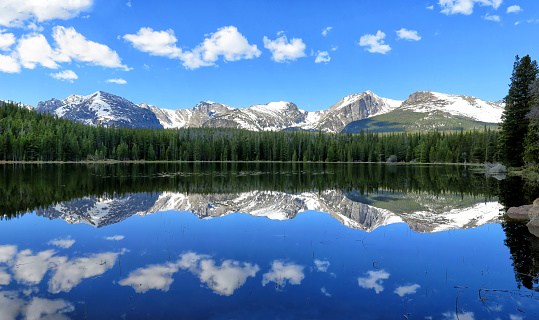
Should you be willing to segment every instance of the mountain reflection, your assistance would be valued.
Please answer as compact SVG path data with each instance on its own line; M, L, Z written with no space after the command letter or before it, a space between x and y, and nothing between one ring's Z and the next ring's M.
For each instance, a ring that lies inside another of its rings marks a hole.
M300 212L312 210L326 212L348 227L368 231L387 224L404 222L417 232L435 232L459 228L468 228L498 221L500 207L495 196L498 182L472 172L461 166L416 166L373 164L326 165L322 164L223 164L100 165L86 165L0 166L0 194L4 200L0 202L0 216L7 218L35 210L37 215L54 219L63 219L70 223L85 223L99 228L120 222L134 215L144 215L170 210L191 212L201 218L218 217L237 212L279 220L292 219Z

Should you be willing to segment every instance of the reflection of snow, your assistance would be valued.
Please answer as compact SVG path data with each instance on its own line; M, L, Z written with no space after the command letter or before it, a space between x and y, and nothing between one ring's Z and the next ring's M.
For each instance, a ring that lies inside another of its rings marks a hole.
M272 261L272 266L271 270L263 275L263 279L262 284L264 286L270 282L274 282L278 285L282 287L286 284L287 280L292 284L299 285L304 277L303 268L305 267L291 263L285 263L279 260Z
M178 266L172 263L168 263L165 265L152 265L146 268L141 268L134 271L129 274L128 278L120 281L119 284L123 286L132 286L137 293L144 293L151 289L166 291L168 291L170 285L173 282L172 275L178 271Z
M49 282L49 290L51 293L68 292L74 287L78 285L82 280L88 278L103 274L104 272L113 267L119 253L108 252L108 253L95 254L89 257L79 258L73 261L70 261L59 264L54 275Z
M413 294L417 292L417 291L420 287L420 285L416 284L412 284L414 285L403 286L397 287L394 292L395 293L402 297L403 297L408 294Z
M216 262L207 255L201 255L191 252L189 252L181 255L179 260L174 263L170 262L164 265L155 265L145 268L138 269L131 273L129 277L119 282L120 285L127 286L132 286L136 292L145 292L151 289L167 291L171 283L173 282L172 275L177 272L180 268L188 271L199 277L200 281L207 284L216 293L229 296L233 294L235 290L244 284L248 277L254 277L259 270L259 265L231 260L224 260L220 266L216 265Z
M17 319L20 315L24 319L53 319L58 320L69 319L64 313L74 312L74 306L71 304L63 300L49 300L35 297L28 303L18 297L18 294L14 292L0 292L0 310L2 311L0 314L0 319Z
M55 239L50 241L49 244L49 245L53 245L58 247L66 249L71 247L75 242L75 240L71 239L67 238L69 239Z
M390 278L388 277L391 275L383 270L378 270L380 271L367 271L368 277L358 278L358 283L360 287L367 289L374 289L377 294L384 290L383 286L380 284L382 284L382 280Z
M316 266L317 270L317 271L322 272L327 272L328 269L330 265L330 262L326 260L321 260L315 259L314 262Z

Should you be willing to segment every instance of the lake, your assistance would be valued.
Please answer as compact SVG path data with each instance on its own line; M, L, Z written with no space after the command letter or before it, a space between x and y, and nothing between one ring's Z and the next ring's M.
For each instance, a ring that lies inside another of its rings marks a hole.
M443 165L226 163L168 164L55 165L0 165L0 319L301 319L537 319L539 312L539 238L528 230L525 222L513 221L502 215L509 206L529 204L539 195L539 187L514 177L499 180L486 177L472 167Z

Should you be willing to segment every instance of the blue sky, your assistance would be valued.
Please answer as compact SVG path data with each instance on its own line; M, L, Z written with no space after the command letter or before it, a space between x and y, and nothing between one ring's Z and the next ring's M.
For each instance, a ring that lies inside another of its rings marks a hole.
M189 108L201 101L213 101L239 108L281 100L294 102L302 109L312 111L328 108L344 96L369 90L382 97L403 100L417 90L430 90L452 94L465 94L496 102L506 96L515 55L528 55L539 60L539 0L446 0L404 1L400 0L342 1L224 1L62 0L23 1L15 0L0 0L0 98L37 106L37 102L54 98L63 99L72 94L86 95L101 90L122 96L135 103L144 102L168 109Z

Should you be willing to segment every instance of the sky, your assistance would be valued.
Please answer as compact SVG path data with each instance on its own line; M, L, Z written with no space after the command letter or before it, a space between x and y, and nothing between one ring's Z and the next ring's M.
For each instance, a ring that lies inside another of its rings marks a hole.
M135 103L145 103L168 109L191 108L201 101L212 101L239 108L276 101L291 101L301 109L312 111L327 109L345 96L370 90L381 97L405 101L411 93L421 90L473 96L490 101L500 101L507 93L515 56L530 55L533 60L539 59L539 0L340 0L328 1L276 0L268 1L84 0L0 0L0 98L35 106L41 101L65 98L72 94L88 95L100 90L121 96Z

